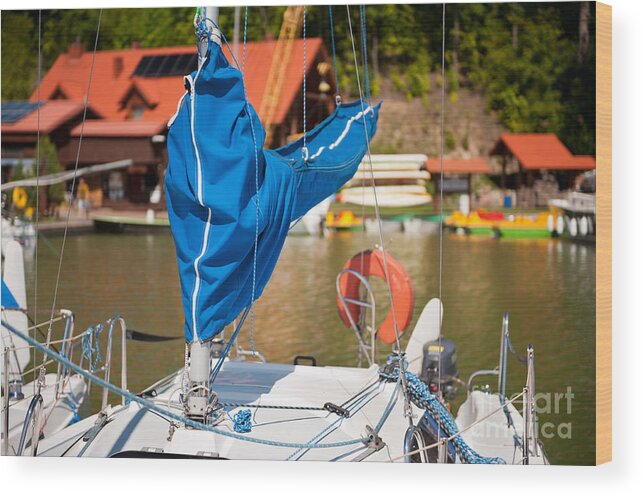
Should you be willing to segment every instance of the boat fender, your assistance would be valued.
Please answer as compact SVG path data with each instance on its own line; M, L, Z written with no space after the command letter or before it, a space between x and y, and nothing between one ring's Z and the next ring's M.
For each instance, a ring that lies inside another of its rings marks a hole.
M576 237L578 233L578 223L576 218L572 217L569 222L569 230L570 234L572 237Z
M400 337L410 324L413 314L414 292L411 280L404 267L387 252L385 257L384 250L379 249L363 251L347 261L343 269L355 271L366 277L374 276L386 281L385 258L388 271L393 303L388 313L377 330L377 335L384 343L391 344L396 341L396 324L398 333ZM339 279L339 293L337 297L337 304L340 316L346 327L351 328L351 317L354 322L359 322L360 316L360 307L348 301L360 301L360 289L361 283L358 277L345 271ZM342 302L342 295L346 302L346 310Z
M564 232L564 225L565 225L563 216L561 215L560 214L557 218L556 226L556 230L559 235L562 235Z
M587 236L589 231L588 223L588 219L584 216L580 218L579 225L580 234L583 236Z

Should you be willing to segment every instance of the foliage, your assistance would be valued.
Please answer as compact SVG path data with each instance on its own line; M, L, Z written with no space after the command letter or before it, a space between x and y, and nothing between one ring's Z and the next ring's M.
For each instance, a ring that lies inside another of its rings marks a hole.
M46 136L40 135L40 169L38 170L35 163L31 166L27 167L21 162L12 171L11 182L34 177L39 173L41 175L57 173L63 170L58 158L56 147L50 139ZM64 200L65 186L63 182L48 186L40 186L40 189L46 189L50 208L54 205L60 204ZM37 188L34 186L24 188L27 194L27 207L35 208L36 202Z
M31 16L25 12L2 11L1 32L2 54L1 62L2 80L2 100L19 100L28 98L34 86L36 73L33 68L37 66L37 56L32 55L37 52L37 37L34 44L34 24Z
M581 63L577 62L581 2L563 3L498 3L450 4L446 6L444 33L446 88L450 101L456 104L459 87L469 87L484 91L489 108L510 131L555 132L576 153L595 153L595 42L594 5L590 6L589 47ZM443 30L441 4L382 4L365 7L370 92L379 96L382 78L388 78L395 89L410 99L419 98L427 103L432 79L441 85ZM136 43L146 47L194 43L191 8L107 9L103 11L98 49L124 48ZM4 11L2 17L2 99L25 99L33 92L36 82L38 43L38 11ZM98 10L48 10L42 12L42 49L43 73L51 66L58 55L77 39L90 49L94 45ZM362 48L362 24L357 6L350 7L350 26L346 6L333 6L340 94L357 95L356 61L363 85L365 64ZM248 7L247 40L258 40L278 37L285 7ZM330 53L329 10L327 6L307 6L307 31L309 36L321 36ZM220 8L220 27L232 38L234 8ZM353 59L351 30L356 52ZM459 28L454 27L457 12Z
M42 167L41 174L54 174L62 171L62 167L58 159L57 151L55 146L47 136L41 136L40 145L40 154ZM64 183L58 183L48 187L48 199L50 205L59 204L64 200L65 187Z
M445 137L445 144L446 148L450 151L454 150L456 147L456 141L454 133L450 130L446 130Z

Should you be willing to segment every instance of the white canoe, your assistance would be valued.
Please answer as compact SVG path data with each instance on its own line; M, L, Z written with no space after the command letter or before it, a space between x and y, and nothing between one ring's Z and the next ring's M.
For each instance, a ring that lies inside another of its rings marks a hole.
M373 180L374 180L376 184L381 181L385 181L389 182L396 181L405 181L414 180L425 184L430 178L430 174L426 171L413 170L409 171L375 171L365 170L363 171L358 171L348 183L349 186L371 185Z
M427 194L427 190L425 186L421 185L381 185L375 186L375 190L378 196L408 194L413 194L422 195ZM344 188L341 192L341 196L343 197L347 195L352 196L361 196L370 194L373 195L373 186L353 186L355 187Z
M409 191L404 189L408 187L413 187L416 185L405 185L389 187L376 187L377 195L377 202L380 206L391 207L405 207L423 205L431 202L432 198L423 187L421 187L424 191L420 193L412 189ZM368 206L374 206L376 197L372 189L354 188L349 188L341 192L341 201L345 203L349 203Z
M365 156L360 165L360 168L370 168L371 163L374 169L386 170L387 169L418 169L422 167L427 159L427 156L423 154L372 154L369 159L368 155Z

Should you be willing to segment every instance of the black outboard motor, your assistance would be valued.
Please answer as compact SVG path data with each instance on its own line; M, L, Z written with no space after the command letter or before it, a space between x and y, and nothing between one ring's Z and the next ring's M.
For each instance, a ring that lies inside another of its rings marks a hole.
M457 392L456 380L454 379L458 376L456 346L454 341L442 338L438 340L426 342L423 347L423 361L420 379L428 385L431 392L436 394L440 389L445 401L450 401L454 399Z

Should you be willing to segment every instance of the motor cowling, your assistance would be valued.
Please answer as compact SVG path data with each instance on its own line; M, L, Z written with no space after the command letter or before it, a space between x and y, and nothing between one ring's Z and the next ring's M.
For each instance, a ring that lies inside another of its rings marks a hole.
M456 346L454 341L442 338L442 339L426 342L423 347L423 360L420 379L428 385L431 392L435 394L440 390L446 402L454 399L457 392L456 379L458 375Z

